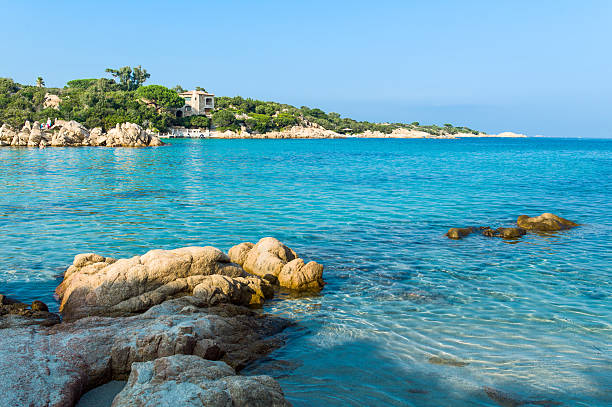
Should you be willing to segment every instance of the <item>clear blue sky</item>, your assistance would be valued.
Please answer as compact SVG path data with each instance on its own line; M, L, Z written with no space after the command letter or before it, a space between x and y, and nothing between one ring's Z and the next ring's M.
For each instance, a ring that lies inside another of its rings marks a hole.
M229 0L169 2L153 1L30 1L24 2L0 0L3 19L0 25L0 76L11 77L21 83L34 83L36 76L43 76L48 86L63 86L69 79L105 76L104 68L140 64L151 72L150 82L171 86L179 84L186 88L202 86L218 95L237 95L325 109L361 120L462 124L492 132L507 130L549 136L612 137L612 0L504 1L384 1L233 1Z

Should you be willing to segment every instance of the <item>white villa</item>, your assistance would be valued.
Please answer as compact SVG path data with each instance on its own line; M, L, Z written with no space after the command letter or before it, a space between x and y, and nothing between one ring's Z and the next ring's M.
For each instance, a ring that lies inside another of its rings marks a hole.
M183 92L178 95L185 99L185 106L184 106L176 111L176 116L181 117L195 115L207 115L211 114L214 107L214 94L209 93L202 91L195 90L191 91Z

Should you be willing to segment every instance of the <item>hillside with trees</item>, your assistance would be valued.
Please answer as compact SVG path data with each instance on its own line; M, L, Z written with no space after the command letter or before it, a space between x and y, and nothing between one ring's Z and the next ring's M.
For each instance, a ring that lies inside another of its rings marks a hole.
M49 118L54 119L75 120L89 128L100 127L107 131L118 123L131 122L156 131L164 132L173 126L182 126L190 128L206 128L213 127L218 130L246 130L253 133L263 133L282 130L297 125L311 126L316 125L341 134L377 131L388 134L399 128L422 131L434 135L479 132L465 127L456 127L449 124L442 126L424 126L417 123L374 123L346 118L335 112L327 113L318 108L300 107L239 97L216 97L215 109L211 117L201 116L176 117L174 109L182 107L185 101L177 94L184 89L178 85L172 89L159 85L144 85L150 76L145 68L128 66L117 69L105 69L113 78L74 79L61 88L46 87L43 77L36 78L36 85L22 85L8 78L0 78L0 125L6 123L19 129L26 120L44 122Z

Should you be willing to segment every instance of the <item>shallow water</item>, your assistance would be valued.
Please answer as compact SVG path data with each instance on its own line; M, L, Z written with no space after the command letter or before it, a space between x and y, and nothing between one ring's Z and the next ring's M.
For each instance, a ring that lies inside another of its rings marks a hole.
M612 405L612 141L543 139L509 140L470 139L466 140L174 140L171 146L147 149L112 149L96 148L0 149L0 235L0 291L22 300L42 299L58 309L51 293L74 254L91 251L111 256L133 256L149 249L211 244L225 250L239 242L275 235L307 259L325 264L327 284L320 296L289 300L282 294L264 309L294 319L298 324L287 332L287 345L245 371L249 374L270 374L277 377L293 405L496 406L484 389L484 385L502 391L517 400L553 401L573 406ZM584 224L580 228L549 235L529 234L516 242L475 236L451 242L442 235L451 226L484 225L511 225L519 214L535 215L549 211Z

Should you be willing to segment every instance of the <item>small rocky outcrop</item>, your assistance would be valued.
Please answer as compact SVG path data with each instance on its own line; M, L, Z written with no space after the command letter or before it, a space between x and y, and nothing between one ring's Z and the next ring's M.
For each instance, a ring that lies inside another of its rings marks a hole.
M109 147L134 147L157 146L164 145L159 138L148 133L135 123L124 123L122 124L117 124L115 128L109 130L106 136L106 140L105 145Z
M450 228L446 234L447 237L451 239L457 240L467 236L479 230L479 228L473 227L466 227L462 228Z
M526 234L526 230L522 228L516 227L500 227L496 229L489 228L485 228L482 232L484 236L491 237L500 237L504 239L513 239L521 237Z
M215 407L284 407L290 405L285 399L279 384L270 376L237 376L234 370L223 362L206 360L194 355L175 355L146 362L134 363L126 386L114 399L112 407L152 406Z
M11 145L13 140L17 135L17 134L13 128L9 125L5 123L0 128L0 146L9 146Z
M576 223L560 217L551 213L544 213L535 217L529 217L525 215L518 216L517 225L523 229L542 232L557 231L569 229L580 225Z
M529 217L525 215L519 216L517 220L517 227L501 227L494 229L488 226L459 228L451 228L445 235L451 239L460 239L473 233L478 232L487 237L500 237L504 239L514 239L519 238L525 235L527 231L546 232L565 230L579 225L579 224L550 213L545 213L536 217Z
M60 322L60 318L57 314L49 312L47 305L41 301L36 300L30 305L18 301L10 298L0 293L0 328L13 324L24 325L32 325L51 326Z
M276 239L271 237L262 238L255 246L249 242L242 243L233 247L229 251L230 259L243 267L246 272L259 276L275 284L298 291L319 290L325 285L322 277L323 271L323 266L313 261L306 264L294 251Z
M43 104L43 108L48 108L59 109L59 106L62 100L61 99L58 95L53 94L49 93L46 93L45 96Z
M267 281L255 276L248 276L241 266L231 262L229 257L217 248L207 247L187 247L171 250L152 250L141 256L118 260L90 253L75 256L73 264L67 269L62 282L56 289L56 293L61 302L60 311L66 320L72 320L93 315L124 315L141 312L168 299L184 295L193 295L209 301L209 305L215 305L221 302L228 302L239 305L261 305L265 299L273 297L273 289Z
M132 123L119 124L107 133L103 132L101 128L95 128L90 131L83 125L75 121L56 120L55 124L49 129L41 128L38 121L31 125L28 121L18 133L7 124L3 124L0 128L0 146L31 147L44 147L48 146L59 147L94 146L123 147L135 147L160 146L164 144L158 136L149 133L136 124Z

